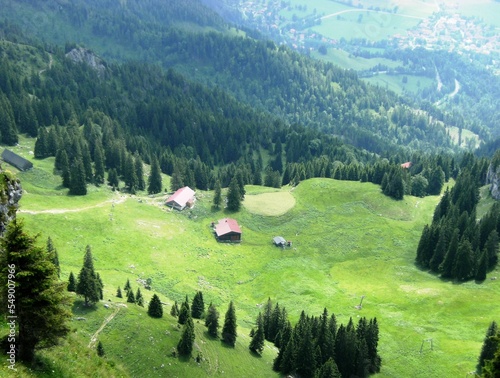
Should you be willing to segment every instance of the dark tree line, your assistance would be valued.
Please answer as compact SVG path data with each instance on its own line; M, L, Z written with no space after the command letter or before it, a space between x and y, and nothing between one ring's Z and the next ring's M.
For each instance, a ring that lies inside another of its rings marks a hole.
M463 157L460 167L460 173L457 178L455 186L450 190L446 190L435 210L432 223L424 227L417 250L416 261L419 266L440 274L442 278L455 279L461 281L472 279L483 281L486 277L487 272L493 269L497 265L500 227L500 204L494 203L490 210L477 223L476 206L479 201L479 189L485 181L485 177L488 166L485 160L476 158L471 154L467 154Z
M379 330L376 318L368 320L364 317L360 318L357 325L350 319L347 325L338 324L334 314L330 315L325 308L320 317L309 316L303 311L297 324L292 327L285 308L280 307L278 303L274 306L269 298L263 312L259 314L256 322L257 328L252 330L249 349L256 353L262 353L264 339L274 343L279 350L278 354L273 363L273 369L286 375L291 374L296 374L302 377L328 376L337 377L365 377L380 371L381 365L381 359L378 353ZM323 375L328 371L331 375Z

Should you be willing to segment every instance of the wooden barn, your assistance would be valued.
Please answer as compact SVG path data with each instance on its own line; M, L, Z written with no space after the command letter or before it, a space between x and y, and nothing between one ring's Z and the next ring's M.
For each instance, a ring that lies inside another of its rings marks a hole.
M29 161L22 157L7 149L5 149L2 153L2 159L7 163L15 167L21 171L24 171L32 168L33 166L32 162Z
M166 205L170 207L174 208L178 210L182 210L187 207L191 208L194 204L195 200L195 192L187 186L177 190L176 192L167 199Z
M225 218L218 221L218 223L214 225L214 230L217 241L221 242L236 243L241 242L241 237L242 233L240 228L236 220L228 218Z

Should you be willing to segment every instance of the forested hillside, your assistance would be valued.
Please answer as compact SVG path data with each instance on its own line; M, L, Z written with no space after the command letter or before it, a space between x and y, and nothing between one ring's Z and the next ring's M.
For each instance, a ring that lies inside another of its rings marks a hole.
M163 6L151 13L153 2L144 4L136 1L117 3L107 8L99 3L76 2L71 4L59 4L53 0L42 3L31 2L1 4L9 16L4 22L26 28L40 36L43 42L54 44L83 44L105 58L116 60L140 60L159 64L164 68L173 67L195 80L209 86L216 86L231 93L237 100L280 117L287 124L299 123L338 137L355 146L380 154L403 145L421 150L450 149L453 145L441 120L445 119L436 113L419 112L392 93L368 85L358 80L355 73L316 61L270 42L255 40L229 30L213 12L207 10L196 12L203 6L196 2L172 6ZM179 23L169 24L174 19L193 22L200 26L187 31ZM48 22L33 22L26 25L26 14L37 16ZM390 117L396 107L404 111L404 117ZM207 14L202 20L192 14ZM156 14L165 19L165 23L159 23Z

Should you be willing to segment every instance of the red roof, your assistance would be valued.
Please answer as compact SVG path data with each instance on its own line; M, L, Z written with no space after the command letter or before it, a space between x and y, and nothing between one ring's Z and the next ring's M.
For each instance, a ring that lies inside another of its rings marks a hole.
M241 234L241 230L236 220L228 218L226 218L219 220L219 221L215 228L216 235L219 237L219 236L227 234L231 232L233 232Z
M193 198L195 192L190 188L187 186L177 190L173 195L168 198L167 203L168 204L172 202L174 202L183 207Z
M412 163L411 162L408 162L401 164L401 167L407 169L411 167L412 165Z

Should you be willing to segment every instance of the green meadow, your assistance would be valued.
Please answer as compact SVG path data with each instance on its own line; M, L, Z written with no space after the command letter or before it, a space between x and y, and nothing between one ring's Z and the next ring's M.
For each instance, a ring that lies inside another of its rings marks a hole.
M462 284L442 280L414 266L415 252L423 226L430 221L439 197L417 198L408 196L400 202L381 195L378 185L325 179L312 179L302 182L295 188L285 187L280 189L249 186L241 211L233 214L211 208L213 192L198 192L195 208L181 212L168 210L164 205L166 195L150 197L143 193L135 196L89 185L89 196L72 198L59 186L60 178L52 174L51 160L33 160L33 171L17 173L26 191L21 201L19 215L29 232L40 233L40 243L51 237L59 253L62 280L81 269L86 244L91 246L95 265L104 282L104 301L93 310L83 308L79 299L74 306L73 334L63 345L41 353L41 359L61 376L75 376L72 372L65 371L59 360L73 359L79 371L87 371L90 364L99 363L100 376L122 376L124 371L131 376L201 377L206 376L277 377L270 367L277 350L268 344L261 358L248 352L249 334L258 313L269 298L286 308L293 323L304 309L309 315L319 315L325 307L343 323L361 316L377 318L380 328L379 352L382 358L381 377L462 377L474 370L487 326L498 314L500 299L500 281L489 279L500 274L498 270L491 272L484 283L469 282ZM206 305L213 301L223 318L229 302L234 300L238 321L238 342L235 349L227 348L206 334L202 321L196 324L195 358L200 353L200 362L173 357L171 352L181 336L175 320L168 314L173 301L182 301L188 294L190 301L197 290L202 290ZM164 305L164 319L149 319L145 310L115 297L116 289L130 279L134 292L139 286L137 279L152 278L152 290L141 289L147 304L153 292L158 293ZM219 244L214 239L209 223L226 216L236 218L242 229L242 243L237 245ZM108 355L105 361L95 359L90 338L97 332ZM293 246L283 249L273 246L272 238L278 234L291 241ZM487 190L482 190L481 212L491 205ZM25 139L14 150L28 154L30 140ZM363 295L362 309L356 309Z

